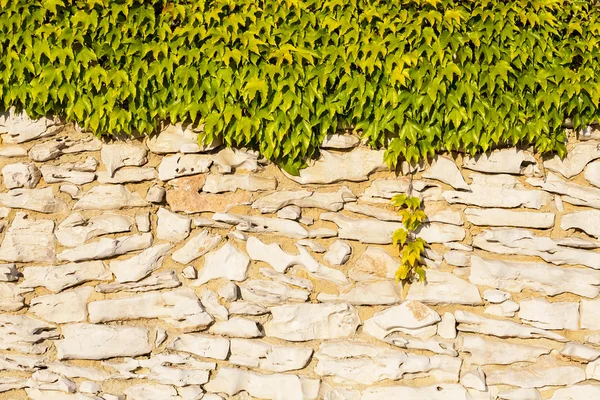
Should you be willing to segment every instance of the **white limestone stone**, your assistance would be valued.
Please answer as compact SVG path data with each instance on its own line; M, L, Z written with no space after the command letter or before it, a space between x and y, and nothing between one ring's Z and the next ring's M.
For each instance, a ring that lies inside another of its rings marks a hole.
M0 283L0 311L7 312L12 312L20 310L25 307L25 299L22 295L30 291L30 290L20 287L15 284L11 283Z
M427 217L427 221L432 222L438 222L453 225L462 226L464 223L461 215L459 212L449 209L443 209L432 213Z
M540 393L537 389L524 389L520 388L518 389L514 389L501 392L498 395L498 399L507 400L542 400L542 397Z
M89 151L97 151L101 149L102 143L98 138L93 137L74 140L67 137L61 137L40 143L34 144L30 149L28 155L34 161L39 162L43 162L55 159L63 154L71 154Z
M484 208L514 208L521 207L533 209L539 209L550 202L551 196L547 193L540 190L516 189L470 184L471 192L459 191L445 191L442 196L448 203L453 204L457 203L476 206Z
M207 253L218 245L221 241L223 237L219 234L211 235L208 230L205 229L189 238L183 246L172 254L172 259L177 262L183 264L188 264Z
M50 220L34 219L29 219L28 215L22 212L17 212L11 224L8 229L0 246L0 260L11 262L53 262L55 257L54 230L54 222Z
M316 208L331 211L338 211L343 208L346 203L356 201L356 197L347 186L343 186L335 192L311 192L306 190L292 191L278 191L262 197L253 202L252 208L258 209L263 213L273 213L284 207L292 205L302 208Z
M93 172L80 171L74 170L72 165L63 164L58 166L48 165L43 165L40 169L46 183L50 184L63 182L67 182L76 185L83 185L92 182L96 178L96 174Z
M182 153L197 153L211 151L221 144L221 139L216 139L210 144L206 143L204 135L202 138L202 143L199 143L199 137L203 131L203 126L195 127L179 124L170 124L157 135L148 138L146 143L150 151L157 154L164 154L181 152Z
M494 304L499 304L511 299L512 298L511 294L506 292L494 289L488 289L483 292L483 298L488 302Z
M173 386L160 384L140 384L131 386L125 390L125 394L128 400L150 400L154 399L169 400L182 400L181 396L178 396L177 391Z
M351 287L342 288L339 295L330 295L325 293L321 293L316 297L320 302L339 301L344 301L354 305L387 305L400 303L401 299L400 290L397 284L390 280L380 280L376 281L358 282L355 286Z
M486 391L487 388L485 374L481 369L474 369L466 373L461 377L460 382L463 386L467 388L471 388L480 391Z
M562 216L560 226L562 230L575 229L583 231L589 235L600 239L600 211L596 210L587 210L567 214Z
M31 301L29 311L39 317L50 322L63 324L61 323L80 322L86 320L87 316L87 310L86 306L87 300L93 291L93 287L88 286L77 288L57 294L47 295L34 297Z
M295 243L300 246L307 247L313 252L318 253L324 253L328 250L324 246L317 242L313 240L307 239L302 239Z
M578 384L564 388L558 388L553 394L550 400L565 400L588 399L592 399L600 397L600 385L594 384Z
M22 157L27 156L27 151L24 147L17 145L3 145L0 149L0 157L8 158L17 157Z
M191 228L191 218L172 212L162 207L157 212L158 221L157 224L157 238L173 242L179 242L185 239L189 236Z
M124 298L94 301L88 304L89 320L93 323L101 323L113 321L138 319L143 318L159 318L175 327L185 329L199 329L207 327L213 320L210 315L205 312L198 298L192 289L186 287L163 292L155 292Z
M392 400L405 399L450 400L472 400L472 398L463 386L456 384L445 384L441 383L435 385L422 387L394 386L372 387L365 390L360 400Z
M420 283L413 283L410 288L406 298L410 300L416 300L428 304L457 304L476 305L483 304L478 290L476 286L450 273L442 272L431 269L427 269L427 280L426 284Z
M514 148L497 150L472 157L467 155L463 160L463 168L486 173L493 173L521 174L525 173L527 166L531 164L536 164L535 158L528 152Z
M368 334L377 338L383 340L388 336L396 332L402 332L410 334L413 331L433 325L437 324L441 319L438 313L420 302L408 300L400 305L394 306L377 313L364 322L363 331Z
M162 202L164 200L166 192L165 188L157 185L155 185L150 188L149 188L145 198L147 202L158 204Z
M263 337L264 334L260 326L256 321L236 316L237 317L232 317L226 321L218 321L210 327L209 332L216 335L222 335L230 337L247 338L256 338Z
M168 335L167 331L163 328L159 326L156 330L154 345L155 347L159 347L165 342L168 337Z
M302 212L300 207L294 205L290 205L284 207L278 211L277 212L277 217L279 218L293 220L298 220L301 216Z
M171 249L172 245L167 243L163 243L146 249L139 254L128 259L111 261L110 264L110 270L115 275L116 281L121 283L130 282L136 282L146 277L152 272L161 267L165 257Z
M237 229L245 232L260 233L271 233L280 234L288 237L297 238L305 238L309 236L308 231L301 225L295 221L276 218L271 218L256 216L239 215L223 213L214 213L213 220L220 222L224 222L231 225L236 225Z
M209 172L209 168L213 161L209 156L193 154L175 154L163 157L159 166L158 167L158 176L161 181L168 181L175 178Z
M357 260L348 272L348 276L355 281L366 281L380 279L394 279L395 275L395 272L400 264L400 261L389 255L384 249L379 247L369 246Z
M230 243L228 242L217 250L209 252L204 258L205 259L204 266L198 272L198 278L194 283L195 286L199 286L213 279L224 278L235 281L244 281L247 277L247 273L250 262L250 257Z
M86 381L84 381L79 384L79 391L83 393L87 393L96 394L102 392L102 385L96 382Z
M277 189L277 180L273 177L265 177L241 174L237 175L225 175L209 174L206 178L205 184L202 188L203 192L213 193L234 192L237 190L256 191L271 191Z
M555 214L551 213L546 213L515 211L494 208L492 209L483 209L467 208L464 212L468 221L474 225L483 226L494 226L519 227L541 229L553 228L554 224Z
M340 240L336 240L330 247L327 253L325 255L323 259L331 265L339 266L345 264L350 257L352 250L350 245Z
M40 180L41 176L40 172L34 163L16 163L5 165L2 170L4 185L7 189L26 188L32 189L36 187Z
M35 211L42 213L57 213L65 211L67 208L67 204L62 200L54 196L53 191L51 187L47 187L42 189L12 189L5 193L0 193L0 204L10 208L17 208Z
M151 167L124 167L114 172L112 177L108 171L101 171L97 174L98 182L101 184L111 184L134 183L153 180L157 178L157 173L155 168Z
M471 190L465 181L460 172L455 162L445 157L437 155L430 167L421 176L428 179L433 179L447 184L458 190Z
M351 181L358 182L367 180L371 173L388 169L383 159L384 150L372 150L364 148L356 148L350 152L341 154L337 154L326 150L322 151L319 159L310 163L307 168L301 169L298 176L293 176L286 173L286 176L295 182L301 184L322 184L333 183L341 181Z
M566 157L562 159L558 156L556 156L549 160L544 161L544 167L551 171L559 173L568 179L582 172L587 164L596 159L600 158L600 152L597 143L592 142L590 143L577 143L567 152Z
M56 256L58 260L75 262L80 261L103 259L128 253L129 252L145 249L151 246L153 238L151 233L143 233L141 234L124 236L113 239L109 238L101 238L100 240L69 249L64 250Z
M509 385L524 388L540 388L548 386L562 386L573 385L586 379L585 372L582 368L575 366L565 366L543 367L536 365L532 367L513 367L509 369L499 370L491 370L487 375L487 385Z
M468 267L472 264L470 263L471 254L461 251L453 250L449 250L451 251L446 252L443 257L447 264L459 267Z
M220 304L216 293L209 289L202 289L201 294L201 302L204 307L209 314L218 320L227 320L229 316L228 311L224 306Z
M318 229L313 229L309 231L308 232L308 237L311 238L327 238L336 237L337 235L337 231L331 229L325 228L316 228ZM306 217L302 217L304 218L301 218L300 222L305 223L305 222L301 220L308 218ZM311 226L314 222L311 218L309 226L310 224Z
M437 334L444 339L455 339L457 335L456 326L456 320L453 314L449 312L445 312L441 317L441 321L437 324Z
M600 330L600 311L598 308L600 304L600 300L581 300L581 306L580 310L581 314L581 329L587 329Z
M561 196L562 201L571 204L591 207L593 208L600 209L600 189L581 185L573 182L569 182L552 173L548 173L546 180L539 178L529 178L526 182L535 187L539 187L548 192L556 194Z
M316 400L318 397L320 380L316 379L309 379L304 377L291 374L262 374L240 369L228 367L221 367L217 372L215 377L207 384L203 387L210 392L222 393L232 396L242 391L246 392L251 396L256 398L289 400Z
M116 144L103 144L101 151L101 159L110 177L114 176L116 170L125 166L141 166L147 162L147 150L143 147L128 143L121 142Z
M198 333L190 333L186 334L183 334L175 338L169 346L169 349L193 354L201 357L212 358L220 360L224 360L228 357L230 346L229 340L225 338L217 336Z
M457 330L463 332L469 332L495 336L503 338L512 337L525 339L538 338L544 338L561 342L568 341L564 337L558 334L541 329L519 324L508 320L500 320L484 318L469 312L458 310L454 314L458 323Z
M352 203L348 203L344 205L344 209L355 213L364 215L375 218L382 221L401 222L402 218L398 213L394 212L378 207L364 204Z
M579 323L579 302L549 302L543 298L530 298L532 299L520 301L520 310L518 316L522 321L534 326L542 329L577 330Z
M96 291L100 293L112 293L124 291L129 292L144 292L163 289L168 289L180 286L181 282L178 280L176 272L173 270L167 270L163 271L159 271L148 276L147 277L136 282L131 282L121 283L116 281L109 283L103 283L96 286Z
M59 292L67 288L75 286L85 282L100 280L110 280L112 276L102 261L91 261L87 262L63 264L64 265L41 267L24 267L23 272L24 280L21 284L22 287L29 288L43 287L55 293Z
M584 362L585 363L594 361L600 358L600 350L574 342L568 342L562 348L559 353L563 356L567 357L576 361ZM588 374L588 379L590 378Z
M585 179L593 185L597 187L600 187L600 162L594 162L590 164L589 164L585 170L585 174L584 175Z
M360 200L371 203L383 203L389 206L390 202L388 200L399 194L408 194L412 186L411 194L423 200L429 200L434 201L441 200L441 188L436 184L429 182L412 180L412 183L406 176L398 179L375 179L359 198Z
M266 335L290 341L324 340L352 336L360 323L357 309L346 303L337 303L335 304L289 304L276 306L271 308L272 319L265 324Z
M243 300L263 305L272 305L283 304L291 302L306 302L309 296L309 292L305 290L289 288L289 287L282 283L272 281L258 280L249 280L242 286L240 286L241 296Z
M149 204L141 198L139 194L129 191L124 185L102 185L100 186L95 186L85 193L79 201L73 206L73 210L113 210L125 208L139 207L143 207Z
M283 372L303 369L309 362L313 353L312 349L308 347L284 346L270 344L264 341L256 340L233 338L231 341L231 354L228 360L230 363L250 368L259 368L263 370L277 372Z
M133 218L123 215L105 213L87 218L83 217L80 213L75 212L71 214L61 222L55 230L55 234L57 239L62 246L73 247L81 245L93 238L103 235L130 231L133 224Z
M9 144L23 143L29 141L46 137L52 136L59 132L63 127L58 121L45 117L41 117L34 120L29 118L25 111L17 112L11 107L8 111L0 114L0 131L4 143Z
M235 149L227 147L218 152L212 159L218 173L227 174L235 170L246 170L252 172L257 172L259 168L258 152L245 149Z
M458 342L458 346L461 352L466 353L470 353L469 362L476 365L489 365L493 364L504 365L509 365L514 363L525 362L535 363L541 355L549 354L552 349L543 347L511 342L504 340L493 339L488 337L475 335L460 335Z
M585 268L565 268L548 265L543 263L525 262L514 262L483 259L474 255L471 259L471 267L469 279L473 284L488 286L512 292L519 292L528 289L547 295L552 296L564 293L571 293L590 298L596 297L600 292L600 274L596 271Z
M79 187L74 185L66 184L64 184L59 186L59 192L68 194L73 200L78 200L82 197L82 193Z
M320 148L331 149L350 149L356 147L360 143L360 139L356 135L342 134L327 134L324 138L321 144Z
M514 317L515 312L519 311L519 304L511 300L506 301L500 304L495 304L487 307L484 312L485 314L498 316L505 317Z
M231 302L237 300L239 297L239 289L237 285L233 282L229 281L221 287L218 291L219 296L225 300L226 301Z
M461 360L454 357L434 355L430 357L402 352L372 345L365 342L354 340L338 340L334 341L323 342L315 356L318 361L314 372L323 377L331 377L334 382L345 384L358 384L371 385L386 379L394 380L432 377L437 381L449 381L454 382L458 381Z
M147 213L137 214L135 217L136 226L137 226L139 232L149 232L151 228L150 213L146 212Z
M49 343L45 339L55 339L59 337L59 333L56 326L25 315L18 315L0 314L0 349L5 350L13 350L21 353L30 354L45 354L49 347Z

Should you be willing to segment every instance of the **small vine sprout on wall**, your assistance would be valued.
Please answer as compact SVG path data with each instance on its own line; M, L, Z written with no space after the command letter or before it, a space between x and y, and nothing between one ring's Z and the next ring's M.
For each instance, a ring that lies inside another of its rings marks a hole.
M405 194L400 194L393 197L391 201L392 205L400 208L399 213L402 218L403 228L400 228L393 233L392 240L394 245L398 245L400 249L401 263L395 274L396 282L409 283L416 279L422 282L426 280L425 265L422 260L422 256L425 249L428 245L426 241L416 236L416 232L426 219L427 217L425 213L421 208L421 200L417 197L409 196Z

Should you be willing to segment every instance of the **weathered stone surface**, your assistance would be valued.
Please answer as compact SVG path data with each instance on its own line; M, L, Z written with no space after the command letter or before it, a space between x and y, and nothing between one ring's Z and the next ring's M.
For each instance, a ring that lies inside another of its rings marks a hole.
M563 348L560 350L559 354L573 360L578 361L585 363L594 361L600 357L600 350L574 342L570 342L565 344ZM588 380L590 377L586 369L586 373Z
M487 378L488 385L498 385L502 384L526 388L539 388L549 386L560 386L573 385L586 379L584 369L574 366L541 367L536 365L532 367L511 368L499 371L492 371L488 373Z
M115 276L117 282L123 283L128 282L136 282L144 278L154 271L161 267L164 259L172 247L172 245L163 243L146 249L142 253L125 260L116 260L110 262L110 268Z
M498 228L496 229L488 230L475 236L473 240L473 246L491 252L502 254L511 254L537 256L548 262L559 265L566 264L582 265L596 269L600 269L600 253L572 247L579 247L580 239L570 240L569 238L563 239L554 239L543 236L536 236L533 232L523 229L507 229Z
M549 203L551 196L546 192L539 190L526 190L498 187L486 186L471 184L470 186L471 192L457 191L447 191L443 193L443 197L448 203L453 204L457 203L461 204L472 205L485 208L512 208L521 207L535 209L539 209Z
M232 214L225 214L217 213L212 216L215 221L224 222L232 225L236 225L237 229L247 232L260 233L275 233L294 238L304 238L308 237L308 231L301 225L295 221L281 219L256 216L251 216Z
M488 337L472 335L461 335L458 342L460 351L470 353L469 361L473 364L480 365L489 365L493 364L508 365L520 362L536 362L541 355L548 354L553 349L536 346L526 344L514 343L503 340L493 339Z
M246 338L256 338L263 337L264 334L260 326L256 321L236 316L237 317L232 317L226 321L219 321L211 326L209 332L216 335L222 335L231 337Z
M227 147L218 152L217 155L213 156L213 162L218 172L223 174L230 173L234 170L246 170L252 172L258 171L259 167L258 152L241 149L234 149Z
M600 300L581 300L581 329L589 329L600 330L600 311L598 308L600 304Z
M112 210L135 207L143 207L149 204L142 199L140 195L134 192L130 192L124 185L103 185L94 187L84 194L80 200L73 206L73 210Z
M158 237L156 238L173 242L179 242L185 239L189 236L191 229L191 218L172 212L162 207L157 212L158 219L156 232Z
M0 260L12 262L53 262L55 257L54 230L54 222L50 220L38 220L29 219L26 213L21 212L17 212L12 223L7 231L0 247Z
M55 323L63 323L78 322L86 320L87 316L87 308L86 306L87 300L93 291L93 287L87 286L57 294L34 297L31 301L29 311L43 319Z
M511 300L499 304L491 305L486 308L484 312L486 314L498 316L503 317L514 317L515 312L519 311L519 304Z
M494 304L499 304L511 299L513 297L509 293L498 290L492 289L488 289L483 292L483 298L488 302Z
M560 388L556 390L550 400L568 400L585 399L589 399L598 398L600 395L600 385L594 384L578 384L565 388Z
M526 182L535 187L539 187L548 192L557 194L561 196L562 201L570 204L577 205L586 206L598 209L600 208L600 189L580 185L576 183L566 181L555 174L549 172L545 181L540 178L528 178Z
M323 259L331 265L335 265L338 266L344 264L349 258L351 254L352 250L351 246L345 242L340 240L336 240L331 246L328 251L325 255Z
M587 210L585 211L581 211L568 214L562 216L560 226L562 230L575 229L583 231L589 235L600 239L600 211L596 210Z
M365 281L377 279L394 279L395 272L400 264L400 261L389 255L384 249L379 247L369 246L358 259L348 272L348 276L355 281Z
M337 192L311 192L306 190L294 191L278 191L262 197L258 199L252 204L252 208L258 209L263 213L273 213L286 206L293 205L303 208L317 208L332 211L337 211L343 208L345 203L355 201L356 197L348 187L342 186Z
M169 346L170 349L193 354L202 357L224 360L228 357L230 347L230 343L228 339L217 336L197 333L190 333L177 336Z
M425 178L437 180L447 184L458 190L470 190L469 185L468 186L454 161L442 156L436 156L429 169L426 170L421 176Z
M332 183L340 181L353 181L358 182L367 180L370 174L376 171L385 170L387 167L383 160L383 151L379 150L372 150L364 148L358 148L350 152L341 154L333 153L325 150L321 151L321 155L319 159L310 163L308 167L300 170L298 176L294 176L286 174L291 180L301 184L321 184Z
M292 289L282 283L262 280L249 280L242 286L240 286L241 295L243 300L263 305L274 305L283 304L291 302L303 302L307 301L310 292L300 289Z
M79 323L62 326L62 331L63 339L55 341L58 360L78 359L97 360L107 359L114 357L132 357L147 354L152 351L152 347L149 341L149 332L146 328L126 326L115 326Z
M401 222L402 218L398 213L389 211L378 207L362 204L352 203L348 203L344 205L344 209L355 213L364 215L369 216L382 221Z
M158 168L158 176L161 181L168 181L175 178L186 176L195 175L208 172L209 168L213 161L209 156L193 154L176 154L174 155L165 156L162 160Z
M353 287L341 289L339 295L330 295L325 293L321 293L316 297L320 302L337 301L345 301L354 305L387 305L399 303L401 299L399 287L392 281L381 280L377 281L359 282Z
M166 192L166 190L161 186L157 185L153 186L149 189L148 190L146 194L146 201L156 204L161 204L164 199Z
M182 264L188 264L194 260L204 255L218 245L222 241L222 236L217 234L215 235L211 235L208 230L203 230L193 236L179 249L172 254L172 259Z
M151 246L153 238L151 233L143 233L143 234L124 236L115 239L107 238L101 238L100 240L63 251L57 255L57 259L63 261L69 261L73 262L91 260L104 259L134 251L145 249Z
M436 384L436 385L421 387L395 386L373 387L366 389L363 393L361 400L387 400L410 399L445 400L471 400L472 398L463 386L456 384Z
M600 162L596 162L592 163L586 168L584 176L586 180L596 187L600 187Z
M149 400L153 399L172 400L182 400L181 396L178 396L177 391L173 386L160 384L138 384L128 388L125 392L127 399L136 400Z
M223 393L232 396L242 391L246 392L251 396L258 398L273 399L308 400L316 400L318 397L320 383L318 379L310 379L290 374L274 374L264 375L244 370L227 367L221 367L214 378L203 387L210 392Z
M133 218L123 215L106 213L88 218L87 219L77 212L71 214L60 223L56 229L55 234L57 239L62 246L73 247L81 245L93 238L108 234L125 232L129 232L133 225Z
M579 314L579 302L549 302L543 298L534 298L519 302L520 308L518 316L522 321L542 329L574 330L578 330Z
M475 156L475 157L466 156L463 161L463 168L481 172L490 173L524 174L529 165L536 164L536 160L530 153L514 148L498 150Z
M534 328L519 324L511 321L490 319L481 317L466 311L458 310L455 313L456 320L459 324L457 328L459 331L477 333L505 338L509 337L513 337L525 339L536 338L544 338L561 342L568 341L561 335L538 328Z
M527 262L515 262L483 259L476 256L471 256L471 273L468 279L473 283L513 292L520 292L526 289L533 290L550 296L554 296L563 293L571 293L590 298L596 297L600 292L600 273L584 268L567 268L557 267L541 263Z
M277 180L273 177L264 177L249 175L223 175L209 174L202 189L205 192L211 193L234 192L237 190L256 191L269 191L277 189Z
M23 269L24 280L21 284L22 287L29 288L44 287L49 290L56 293L64 289L78 285L85 282L100 280L111 280L111 275L102 261L92 261L88 262L64 264L59 266L37 267L27 267Z
M35 188L39 182L41 177L40 170L32 163L17 163L13 164L8 164L2 168L2 172L4 184L7 189L26 188Z
M169 125L157 135L150 137L146 143L150 151L157 154L179 153L197 153L210 151L221 145L221 140L217 139L208 145L203 137L202 143L199 143L198 138L203 130L201 127L196 128L189 126L185 126L181 124L175 124Z
M558 156L556 156L552 159L544 161L544 167L551 171L559 173L566 178L570 178L582 172L587 164L596 159L600 158L600 152L597 143L577 143L567 152L566 156L563 160Z
M122 142L115 144L106 144L102 146L101 153L101 158L110 177L114 176L116 170L125 166L141 166L147 162L147 150L143 147L136 145Z
M413 283L410 288L406 298L410 300L415 300L430 304L457 304L476 305L483 304L478 290L476 286L468 282L449 273L429 269L427 272L427 283Z
M525 212L500 209L483 209L467 208L464 212L468 221L474 225L483 226L495 226L518 227L542 229L552 228L554 225L555 214L551 213Z
M67 208L67 204L62 200L55 197L51 187L47 187L42 189L12 189L5 193L0 193L0 204L10 208L17 208L35 211L42 213L57 213L65 211Z
M137 319L142 318L160 318L169 324L181 329L191 329L195 330L207 327L214 320L204 310L193 290L188 288L180 288L165 292L154 292L126 298L94 301L88 305L89 319L92 323L102 323L112 321Z
M308 364L313 352L312 348L304 347L296 347L275 345L262 341L235 338L231 340L231 354L228 360L231 363L251 368L258 368L269 371L278 372L283 372L296 370L304 368Z
M201 190L204 185L206 178L203 174L195 176L175 179L168 182L174 188L167 190L167 201L172 211L182 211L186 213L212 212L225 213L230 207L249 203L251 196L250 192L240 191L232 193L220 194L200 193Z
M357 136L353 135L345 134L327 134L323 140L320 147L328 149L350 149L357 146L360 142L360 140Z
M116 281L109 283L102 283L96 286L96 291L102 293L111 293L124 291L129 292L144 292L156 290L173 288L181 285L176 273L174 270L166 270L154 273L136 282L131 282L121 283Z
M457 335L456 328L456 320L453 314L449 312L445 312L442 316L440 321L437 326L437 334L444 339L455 339Z
M390 202L388 200L398 194L408 194L411 184L410 180L405 177L397 179L376 179L371 184L363 193L359 199L367 202L376 203L384 203L388 206ZM412 180L412 195L418 197L422 200L441 200L441 190L438 185L429 182Z
M78 200L82 197L82 193L80 189L80 188L74 185L66 184L64 184L59 186L59 192L63 193L67 193L71 198L71 199Z
M96 151L100 150L102 146L102 142L98 139L94 137L88 137L76 140L66 137L61 137L35 144L30 148L28 155L33 161L40 162L48 161L56 158L63 154L72 154L90 151Z
M8 144L21 143L54 135L64 127L55 120L44 117L33 120L28 117L25 111L17 113L14 108L10 108L8 112L0 113L0 133L2 133L3 142Z
M28 289L24 289L12 283L0 283L0 311L17 311L25 307L25 298L21 295L29 291Z
M277 217L280 218L284 219L297 220L301 217L302 211L300 207L294 205L290 205L284 207L278 211L277 212Z
M461 377L460 382L464 387L474 389L482 392L486 391L487 388L485 375L483 371L479 369L475 369L466 373Z
M143 213L135 216L135 222L139 231L142 232L149 232L151 228L150 214L148 213Z
M418 301L414 301L408 300L400 305L392 307L375 314L373 317L365 321L363 329L364 332L381 340L385 340L390 335L396 332L401 332L411 334L418 330L438 323L441 319L438 313Z
M280 273L268 268L260 268L259 272L266 277L274 281L279 282L286 283L290 285L306 289L312 292L313 285L310 280L290 275L286 275L282 273ZM222 288L224 288L227 286L236 285L231 282L230 281L231 285L227 285ZM227 289L231 292L232 289Z
M93 172L82 171L76 170L72 164L63 164L58 166L50 165L43 165L40 169L46 183L50 184L54 183L67 182L77 185L83 185L94 181L96 174Z
M24 147L17 145L3 145L0 149L0 157L8 158L17 157L22 157L27 156L27 151Z
M56 328L56 326L25 315L14 315L2 314L0 317L0 349L5 350L12 350L23 353L30 354L44 354L50 345L44 340L49 339L55 339L59 337L59 333Z
M198 278L194 283L195 287L201 285L213 279L224 278L235 281L244 281L247 277L247 273L250 262L250 257L230 243L228 242L217 250L209 252L204 258L205 259L204 266L198 272Z
M294 304L275 306L270 309L273 318L265 324L265 331L267 335L290 341L304 341L318 339L322 340L346 337L353 335L360 323L358 312L354 307L346 303L336 304Z
M108 171L102 171L98 173L98 182L101 184L112 184L131 183L135 183L157 179L157 173L155 169L151 167L125 167L114 172L112 177Z
M216 293L209 289L202 289L201 294L201 302L203 306L209 314L217 320L221 320L223 321L228 320L229 316L227 308L220 304L219 299Z

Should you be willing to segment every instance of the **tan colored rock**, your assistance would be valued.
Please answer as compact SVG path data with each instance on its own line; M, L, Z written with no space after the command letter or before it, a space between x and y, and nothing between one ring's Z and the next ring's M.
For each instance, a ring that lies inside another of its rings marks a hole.
M245 204L249 202L251 198L250 192L241 191L225 194L200 193L201 190L205 183L206 178L203 174L191 177L174 179L168 182L173 188L167 190L167 201L172 211L181 211L187 213L214 212L226 212L230 208L241 204Z
M441 319L438 313L420 302L408 300L401 304L379 312L369 319L365 321L363 329L364 332L381 340L385 340L390 335L396 332L402 332L410 334L413 331L433 325L437 324Z
M388 254L384 249L379 247L369 246L357 260L348 272L348 276L355 281L366 281L376 279L394 279L396 271L400 265L400 261Z
M450 273L442 272L431 269L427 269L427 280L426 284L420 283L413 283L410 287L408 294L406 298L410 300L416 300L428 304L457 304L476 305L483 304L478 290L476 286Z

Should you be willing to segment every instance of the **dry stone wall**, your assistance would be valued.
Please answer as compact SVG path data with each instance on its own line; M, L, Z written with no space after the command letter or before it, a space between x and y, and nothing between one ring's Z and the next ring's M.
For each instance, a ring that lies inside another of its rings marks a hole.
M387 171L380 151L365 149L353 135L328 137L321 157L297 177L286 175L251 152L198 145L195 132L172 125L154 139L105 142L50 120L31 121L15 115L0 118L0 261L0 399L67 399L144 400L287 399L368 400L403 399L477 400L600 399L600 152L596 140L572 141L568 158L541 161L525 150L504 149L476 158L440 156L430 166L417 168L413 181ZM392 196L410 189L425 202L429 222L417 233L432 245L426 254L427 283L401 288L392 280L399 261L390 236L402 223L388 202Z

